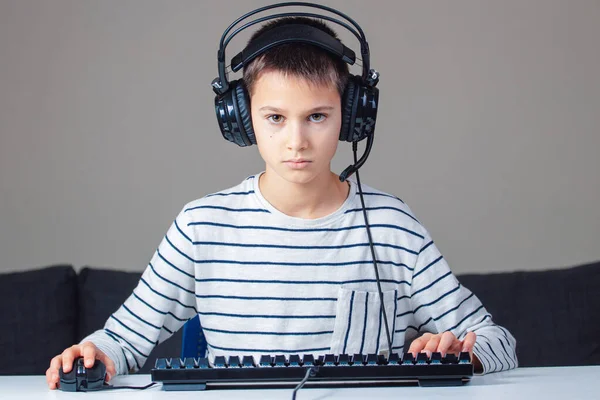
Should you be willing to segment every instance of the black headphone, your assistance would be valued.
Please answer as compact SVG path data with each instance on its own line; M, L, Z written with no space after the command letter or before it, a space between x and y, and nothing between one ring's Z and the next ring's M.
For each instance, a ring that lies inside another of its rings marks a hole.
M215 93L215 110L221 133L225 139L243 147L256 144L250 113L250 98L242 79L229 82L226 75L225 48L233 37L243 30L253 25L272 19L296 16L319 18L333 22L344 27L354 34L360 43L362 59L362 76L350 75L342 97L342 123L340 131L339 140L353 143L353 149L359 141L368 138L366 149L360 160L346 169L340 175L340 180L344 181L364 164L372 146L378 106L379 89L375 87L379 80L379 73L373 69L369 69L370 63L369 47L364 33L358 24L346 15L332 8L323 5L301 2L288 2L266 6L247 13L232 23L222 35L218 52L218 77L213 80L211 84ZM246 47L231 60L231 70L236 72L257 57L273 47L288 43L306 43L318 46L351 65L355 63L355 53L337 39L320 29L309 25L295 23L274 28L260 35L249 43ZM281 13L260 18L247 23L236 30L226 38L235 25L253 15L267 10L287 6L304 6L322 9L341 16L352 24L356 30L344 22L328 16L309 13Z

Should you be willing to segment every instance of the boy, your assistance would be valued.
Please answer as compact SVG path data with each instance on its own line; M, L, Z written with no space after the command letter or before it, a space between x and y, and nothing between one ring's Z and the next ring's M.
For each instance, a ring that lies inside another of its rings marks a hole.
M292 42L276 46L244 66L244 81L250 97L251 119L256 142L266 167L264 172L250 177L236 186L189 203L180 212L155 253L132 295L107 321L105 327L52 359L46 375L50 389L57 388L59 366L68 372L75 357L83 357L86 366L91 366L95 357L105 363L109 377L136 371L144 364L153 347L169 337L188 320L199 314L208 345L209 358L220 355L302 354L385 353L390 347L396 353L413 352L471 353L476 372L493 372L517 367L515 340L507 330L495 324L478 299L455 279L429 235L401 199L362 185L376 255L391 344L388 340L357 185L353 178L342 183L329 167L337 147L342 119L341 101L349 74L347 64L319 47ZM270 30L286 24L299 23L313 26L337 38L334 32L322 22L302 17L278 19L263 26L252 37L249 43Z

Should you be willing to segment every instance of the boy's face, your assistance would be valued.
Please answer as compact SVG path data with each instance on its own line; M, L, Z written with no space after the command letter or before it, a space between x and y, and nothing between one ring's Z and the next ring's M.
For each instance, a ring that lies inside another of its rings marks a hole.
M334 85L328 86L315 86L303 79L293 76L285 76L279 71L263 72L255 84L251 98L251 117L259 151L266 164L267 174L273 174L289 182L302 184L310 182L317 177L325 178L330 172L330 163L337 148L341 122L341 101L340 96Z

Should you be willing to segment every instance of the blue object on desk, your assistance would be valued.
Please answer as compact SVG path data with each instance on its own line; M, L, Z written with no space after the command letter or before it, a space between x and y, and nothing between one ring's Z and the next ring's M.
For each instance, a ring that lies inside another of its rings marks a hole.
M181 358L184 359L188 357L206 357L207 345L200 321L199 316L197 315L186 322L183 328L182 341Z

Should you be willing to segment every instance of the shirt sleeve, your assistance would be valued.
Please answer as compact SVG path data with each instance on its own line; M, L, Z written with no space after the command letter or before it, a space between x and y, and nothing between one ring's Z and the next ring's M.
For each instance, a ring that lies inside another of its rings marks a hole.
M194 262L194 247L185 208L173 222L141 277L140 281L126 301L107 320L103 329L99 330L84 338L82 342L91 341L115 363L117 374L125 374L138 371L144 364L153 348L168 338L188 320L198 314L196 308Z
M425 332L438 333L449 331L461 340L471 331L476 333L477 337L473 352L481 362L484 373L494 372L516 368L518 364L516 353L516 340L506 329L494 323L491 315L485 308L479 299L468 289L460 284L431 238L427 232L424 238L423 244L419 252L413 272L411 284L411 300L414 317L417 323L419 335Z

